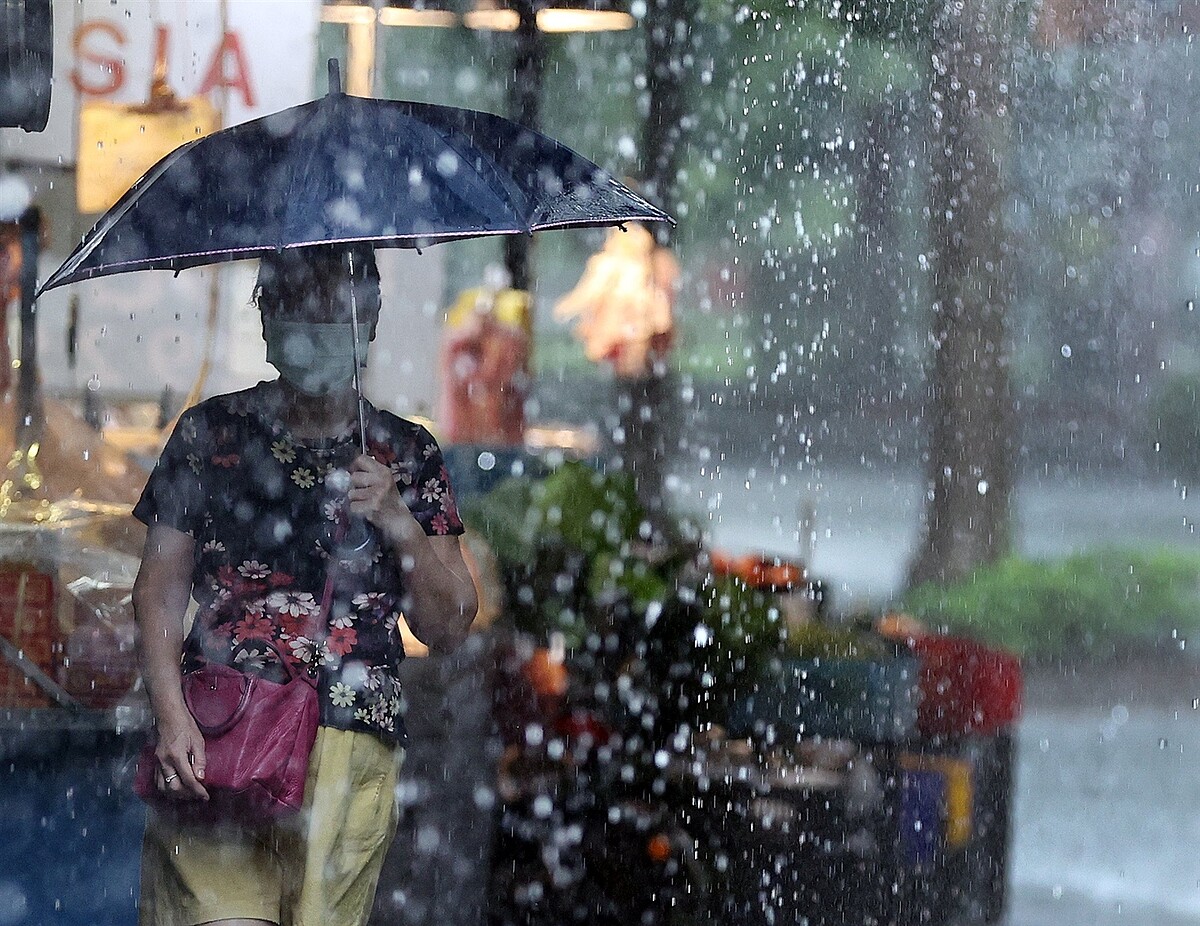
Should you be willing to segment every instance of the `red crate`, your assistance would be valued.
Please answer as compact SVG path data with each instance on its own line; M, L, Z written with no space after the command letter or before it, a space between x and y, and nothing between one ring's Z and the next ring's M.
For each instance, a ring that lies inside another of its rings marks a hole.
M921 697L918 707L917 729L923 736L958 736L970 734L990 735L1012 725L1021 713L1022 678L1019 660L1015 655L963 638L944 636L925 636L911 641L912 649L921 661L919 680Z
M56 619L54 577L28 564L9 563L0 568L0 633L51 678L55 677L60 664L63 646ZM0 656L0 707L20 708L53 706L51 698L19 668Z

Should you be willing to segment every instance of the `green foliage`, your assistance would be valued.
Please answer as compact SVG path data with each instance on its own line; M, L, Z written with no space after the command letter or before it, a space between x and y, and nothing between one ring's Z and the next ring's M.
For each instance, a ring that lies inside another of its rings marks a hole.
M813 623L790 629L786 636L785 646L788 657L810 659L816 658L831 659L882 660L889 657L891 648L881 637L850 628L841 628Z
M703 6L714 16L735 11L744 19L779 20L789 28L816 19L824 19L860 36L910 40L926 32L935 8L918 0L780 0L757 0L739 7L724 0L704 0Z
M1106 655L1121 649L1159 643L1175 634L1182 637L1200 628L1200 556L1166 550L1139 552L1108 551L1077 555L1056 562L1010 558L976 572L971 578L949 586L924 585L911 591L902 603L906 611L938 628L960 633L1030 656Z
M591 557L619 552L628 538L636 537L643 517L632 480L626 473L600 473L580 462L568 462L560 466L543 479L537 480L523 476L506 479L490 492L464 506L464 514L471 527L483 535L502 560L512 562L528 561L537 546L561 545Z
M735 654L757 657L777 652L783 641L783 627L780 614L771 597L759 590L748 587L742 580L733 578L720 578L705 588L703 594L704 610L719 649Z
M1194 375L1174 375L1162 380L1152 398L1148 445L1157 448L1157 461L1170 475L1190 480L1200 478L1200 376Z
M464 507L465 521L488 541L500 561L508 593L508 613L516 628L543 637L554 631L563 633L569 646L578 646L588 630L588 621L599 603L620 595L644 610L651 602L663 600L668 590L667 570L676 563L668 558L654 566L643 559L635 548L645 518L631 478L625 473L603 473L577 462L564 463L540 481L521 476L507 479L489 493Z
M601 554L619 552L628 539L636 538L644 517L631 476L623 473L601 473L579 462L567 462L534 487L527 523L541 541L558 542L591 558Z
M885 31L858 28L862 23L816 5L762 2L745 6L713 3L692 30L701 63L701 86L694 91L694 127L685 170L691 215L719 217L722 221L700 223L705 232L757 243L770 253L830 256L853 231L856 206L855 183L865 121L882 108L892 108L921 81L920 57Z
M614 594L626 597L637 610L644 613L653 603L664 601L673 590L667 575L653 564L642 559L614 552L601 553L593 562L590 575L589 590L594 600L609 600Z
M486 494L466 501L462 507L462 515L466 524L485 539L501 561L528 560L533 554L533 529L528 517L532 510L535 481L527 476L507 478Z
M721 578L707 583L699 590L698 599L703 625L711 636L711 641L705 650L706 669L714 679L719 680L711 707L713 714L708 718L722 722L732 705L752 689L771 659L779 654L784 636L782 617L771 597L735 578Z

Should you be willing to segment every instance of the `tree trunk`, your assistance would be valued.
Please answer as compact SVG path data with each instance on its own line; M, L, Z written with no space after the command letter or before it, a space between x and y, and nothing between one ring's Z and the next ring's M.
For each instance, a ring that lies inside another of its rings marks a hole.
M853 327L850 348L857 353L856 364L871 366L858 380L859 400L865 408L871 401L888 404L903 384L896 351L902 293L898 285L901 250L894 219L892 159L905 117L905 98L892 98L876 103L865 121L855 181L857 234L853 285L848 288L847 323Z
M684 86L686 69L684 58L691 53L688 26L696 17L697 0L648 0L643 27L645 38L648 109L642 132L641 146L643 191L650 199L670 212L677 203L677 176L682 148L687 101ZM669 244L671 229L664 223L655 223L653 229L660 244Z
M697 0L649 0L642 26L645 36L648 107L642 130L641 148L643 195L672 214L678 202L677 182L687 103L684 85L686 71L683 58L689 53L688 24L696 17ZM640 502L647 511L651 525L660 529L665 521L664 472L671 436L667 423L678 418L673 379L663 358L657 358L643 376L616 378L622 465L634 478ZM663 222L650 227L660 245L669 247L672 229Z
M1010 152L1007 80L1011 80L1010 51L1015 15L1009 0L946 0L932 26L932 110L930 207L933 293L933 358L927 396L930 431L924 544L910 570L911 583L953 581L1009 552L1011 541L1010 501L1013 485L1013 413L1008 374L1009 349L1005 320L1010 287L1010 253L1005 232L1005 156Z
M518 26L513 35L514 47L512 71L507 89L508 116L519 124L534 131L541 132L541 111L546 53L545 40L536 23L536 5L534 0L514 0L509 6L519 14ZM533 243L530 235L508 235L503 237L504 263L514 289L529 291L533 285L532 262Z

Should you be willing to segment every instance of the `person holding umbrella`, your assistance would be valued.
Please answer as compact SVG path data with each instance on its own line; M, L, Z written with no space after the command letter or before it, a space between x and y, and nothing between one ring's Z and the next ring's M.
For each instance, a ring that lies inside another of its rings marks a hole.
M369 914L379 871L396 824L394 790L405 735L397 668L404 654L397 627L402 612L415 635L437 652L451 650L463 639L477 610L476 592L458 545L462 527L438 445L424 428L361 401L356 388L354 334L361 354L374 334L380 303L378 275L370 246L317 246L262 257L255 294L270 360L280 378L202 402L182 415L134 512L150 528L133 600L141 634L141 661L158 731L156 785L164 795L180 802L205 801L205 741L181 695L181 671L209 661L278 680L288 670L306 673L316 682L321 722L310 759L303 814L264 828L195 821L152 810L144 842L141 922L158 926L257 921L299 924L361 924ZM200 608L185 638L183 615L192 594ZM358 315L362 328L352 333L352 315Z
M403 653L395 627L402 611L415 634L435 650L450 650L468 630L478 603L457 543L462 527L438 446L426 430L363 401L358 374L380 307L373 247L422 248L468 238L673 220L591 161L544 135L490 113L414 102L353 97L342 92L337 62L329 61L330 91L319 99L197 139L165 156L102 216L40 291L112 274L189 268L257 257L261 263L256 295L270 359L280 379L204 402L183 414L134 513L150 527L135 594L144 672L160 737L151 763L151 793L198 807L215 787L215 774L205 778L204 743L180 693L181 669L208 666L214 675L250 673L280 681L307 672L319 687L320 730L311 755L304 814L268 827L202 826L152 813L144 848L142 918L144 926L190 926L201 923L360 924L366 919L395 815L391 790L404 734L396 666ZM182 623L190 592L201 608L185 639Z

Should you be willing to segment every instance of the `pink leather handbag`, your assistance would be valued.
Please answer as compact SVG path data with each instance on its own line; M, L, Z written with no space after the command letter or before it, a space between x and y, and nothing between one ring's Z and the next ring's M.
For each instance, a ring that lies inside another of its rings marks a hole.
M319 725L319 705L314 681L298 674L281 654L279 660L289 674L288 682L275 682L219 664L208 664L183 676L183 698L205 740L205 777L203 783L210 799L206 801L175 798L159 790L154 779L158 765L153 742L147 743L140 755L134 781L134 792L151 806L190 822L236 821L249 826L262 825L297 811L302 807L310 755ZM333 591L332 577L327 577L315 626L322 629L329 612Z
M307 678L294 673L287 683L274 682L214 663L187 674L183 680L183 697L205 739L205 785L210 801L174 799L157 788L154 777L158 765L152 742L145 746L139 760L133 789L143 800L161 810L168 810L191 821L235 820L248 825L264 824L298 810L302 807L309 757L317 732L319 717L316 689Z

